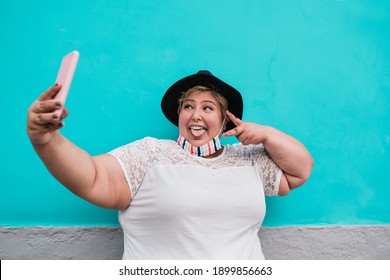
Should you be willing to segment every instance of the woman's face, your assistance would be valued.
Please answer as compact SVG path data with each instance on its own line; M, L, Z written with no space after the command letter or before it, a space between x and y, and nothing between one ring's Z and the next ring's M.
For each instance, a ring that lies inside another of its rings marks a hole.
M222 125L222 117L220 105L216 98L208 91L198 91L191 94L184 100L179 116L179 133L193 145L198 147L207 143L219 133Z

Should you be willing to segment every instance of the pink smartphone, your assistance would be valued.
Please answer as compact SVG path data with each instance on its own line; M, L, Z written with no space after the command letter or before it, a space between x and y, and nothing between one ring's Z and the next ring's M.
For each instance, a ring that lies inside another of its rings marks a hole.
M64 106L69 89L75 71L79 56L79 52L77 51L72 51L72 52L63 57L59 71L55 82L62 86L60 90L54 98L55 100L59 100ZM59 109L54 112L59 116L61 115L63 109Z

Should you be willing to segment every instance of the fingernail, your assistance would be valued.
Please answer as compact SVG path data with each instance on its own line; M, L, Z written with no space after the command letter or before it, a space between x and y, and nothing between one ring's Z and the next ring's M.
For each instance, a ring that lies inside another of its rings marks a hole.
M58 115L57 114L53 114L52 118L55 119L59 118L58 117Z
M58 108L59 107L61 106L61 102L60 101L56 101L55 104Z
M58 86L58 82L57 84L56 82L54 86Z

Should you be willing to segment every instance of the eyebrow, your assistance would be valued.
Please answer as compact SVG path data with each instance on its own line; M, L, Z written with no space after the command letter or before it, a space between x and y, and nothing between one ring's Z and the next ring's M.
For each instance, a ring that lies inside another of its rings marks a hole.
M217 105L214 101L206 99L205 100L201 100L200 104L201 103L211 103L215 105L216 107ZM183 103L188 101L193 102L195 102L195 100L189 98L185 100L184 99Z

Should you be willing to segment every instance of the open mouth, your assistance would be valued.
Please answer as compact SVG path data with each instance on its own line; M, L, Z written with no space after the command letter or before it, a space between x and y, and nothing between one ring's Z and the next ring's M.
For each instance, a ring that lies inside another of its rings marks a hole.
M200 137L208 130L205 127L201 126L190 126L189 129L191 133L194 137Z

